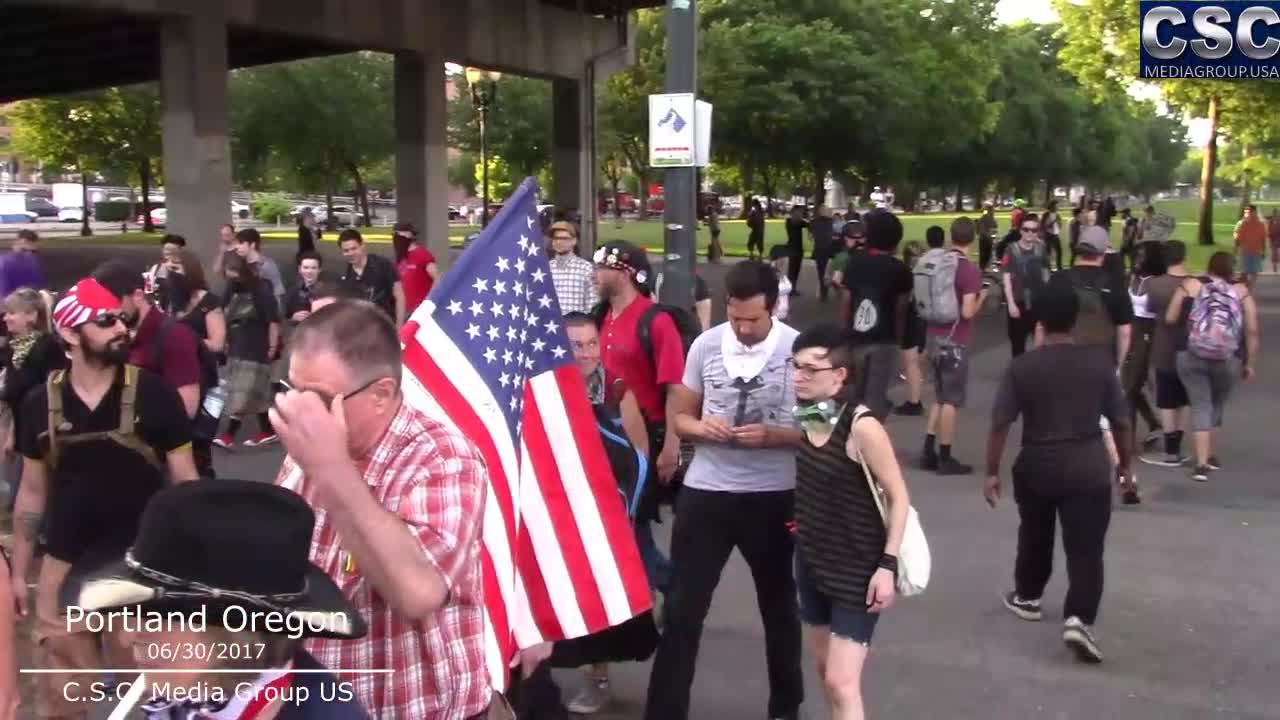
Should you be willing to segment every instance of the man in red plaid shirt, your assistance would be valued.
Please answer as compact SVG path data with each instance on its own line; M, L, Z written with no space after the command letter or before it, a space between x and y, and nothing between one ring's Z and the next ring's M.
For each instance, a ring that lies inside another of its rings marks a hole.
M405 404L401 391L400 344L393 324L375 305L360 301L343 301L319 310L300 324L293 338L286 393L278 397L270 419L289 453L277 482L302 494L317 513L310 558L335 581L368 622L369 635L356 641L312 640L305 647L323 664L334 669L391 669L393 673L349 675L359 699L373 716L385 720L465 720L486 714L492 695L484 660L480 534L487 476L480 453L466 438Z

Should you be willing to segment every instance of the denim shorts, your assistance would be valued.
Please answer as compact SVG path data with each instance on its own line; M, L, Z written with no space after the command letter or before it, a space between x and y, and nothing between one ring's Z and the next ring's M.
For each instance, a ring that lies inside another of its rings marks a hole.
M836 603L819 589L815 579L798 549L795 555L795 573L799 600L800 616L804 623L813 626L829 626L830 633L869 647L880 613L871 613L860 603L856 608Z

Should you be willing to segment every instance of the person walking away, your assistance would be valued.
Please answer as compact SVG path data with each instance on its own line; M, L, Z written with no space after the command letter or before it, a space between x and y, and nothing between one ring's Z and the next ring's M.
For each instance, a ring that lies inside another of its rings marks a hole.
M994 205L990 202L983 202L983 213L977 222L979 237L979 268L988 268L992 259L999 225L994 213ZM1010 227L1017 227L1015 224Z
M713 263L718 263L724 254L720 238L722 230L718 207L714 203L707 206L705 216L710 236L710 240L707 251L708 262Z
M1151 356L1157 318L1149 306L1150 292L1149 287L1150 281L1168 272L1162 242L1143 242L1134 249L1134 269L1129 278L1128 290L1134 314L1133 326L1129 351L1122 365L1122 381L1130 411L1130 425L1133 430L1135 447L1131 454L1142 456L1137 449L1137 416L1141 415L1151 432L1141 444L1142 452L1155 448L1164 436L1163 427L1144 390L1151 372Z
M795 504L795 571L801 618L808 627L809 643L830 709L830 718L864 718L861 679L879 616L895 602L898 556L910 505L907 489L890 439L882 424L863 406L855 406L848 392L857 369L840 327L822 326L799 335L792 346L798 419L805 435L797 457ZM883 489L888 518L883 520L870 483Z
M1130 208L1126 207L1119 212L1122 218L1122 240L1120 253L1129 273L1136 269L1136 253L1139 231L1139 220L1133 217Z
M299 281L286 297L285 306L285 317L291 326L295 326L310 316L313 297L316 292L323 266L323 258L319 253L313 252L303 253L299 258L298 267Z
M1077 345L1090 348L1109 359L1118 376L1121 371L1121 362L1128 354L1132 337L1133 307L1127 289L1119 256L1112 248L1108 231L1100 225L1085 226L1077 244L1075 265L1065 272L1054 274L1049 283L1061 283L1077 292L1079 303L1078 317L1073 330ZM1132 503L1137 496L1136 480L1131 474L1116 478L1122 481L1121 491L1126 501ZM1118 456L1108 417L1099 417L1105 442L1112 453L1113 463L1118 464ZM1044 327L1037 326L1036 345L1044 341ZM1122 269L1118 280L1116 273L1117 264Z
M853 361L858 371L852 379L852 402L866 406L877 420L884 421L893 407L887 393L897 376L900 347L906 335L907 309L911 301L913 286L912 271L895 255L903 237L902 222L889 211L871 211L865 219L868 249L853 256L845 269L844 280L849 289L849 299L842 308L841 319L851 338Z
M396 266L384 257L367 252L362 234L353 228L348 228L339 235L339 246L348 263L339 279L339 283L346 286L356 296L369 301L383 309L399 328L406 318L404 289L397 277Z
M792 207L785 224L787 236L787 246L790 256L790 262L788 270L788 277L792 287L791 296L799 296L798 281L804 258L804 231L810 227L804 207L798 205Z
M592 316L582 313L572 313L565 316L565 326L577 366L586 384L589 398L598 418L605 418L616 433L620 433L641 457L649 458L648 430L635 395L618 382L612 387L606 385L604 367L601 361L599 331ZM591 715L603 709L612 699L607 663L598 663L586 668L587 684L568 704L567 711L579 715ZM658 583L662 578L649 575L650 588L655 597L654 616L660 618L660 599ZM628 493L632 489L619 487L628 502L636 498ZM652 552L655 548L638 540L638 545L646 552ZM646 569L655 567L657 563L646 561ZM648 478L635 478L642 481Z
M1150 359L1154 377L1156 407L1159 412L1160 425L1164 430L1163 453L1158 455L1144 454L1140 459L1145 463L1168 467L1179 467L1190 459L1182 451L1184 435L1190 420L1189 398L1176 369L1176 355L1179 349L1186 350L1186 329L1185 316L1180 317L1176 325L1164 321L1173 296L1188 276L1184 264L1187 246L1181 241L1171 240L1160 244L1167 267L1166 273L1149 278L1146 282L1146 309L1154 320Z
M282 307L285 293L285 286L278 265L269 257L261 253L261 237L257 229L249 228L235 234L235 251L253 267L256 276L269 282L273 295L277 302L278 307Z
M914 275L914 301L921 317L926 323L926 353L935 388L935 402L930 411L921 463L923 468L944 475L969 475L974 468L955 459L952 454L958 412L966 406L969 357L969 347L972 341L974 319L985 302L988 291L978 267L969 260L968 251L975 238L975 224L969 217L960 217L951 224L952 247L931 250L918 262Z
M335 583L307 561L316 516L301 497L268 483L227 479L187 483L158 492L141 516L139 533L129 552L92 564L78 564L66 593L84 613L102 616L127 610L144 619L165 618L117 631L119 640L137 652L132 664L162 680L150 682L139 709L149 719L217 717L263 720L369 720L369 716L338 679L302 648L303 638L323 636L357 640L367 634L368 626ZM272 621L255 623L247 629L239 620L268 607ZM175 657L173 652L144 652L146 648L189 648L192 657ZM281 589L303 589L280 597ZM233 647L251 651L231 655Z
M191 330L199 344L197 355L201 368L199 407L214 410L215 406L205 404L210 392L220 384L218 368L226 362L226 325L222 298L209 290L201 263L194 253L184 250L179 252L170 268L166 280L167 291L172 303L165 313ZM217 428L214 420L220 419L221 414L218 408L217 415L205 423L198 420L193 435L193 452L201 478L215 477L212 455L212 446ZM197 410L197 419L202 417Z
M1190 401L1196 463L1192 476L1193 481L1206 482L1210 472L1220 469L1222 464L1213 453L1214 432L1222 425L1224 409L1238 378L1248 381L1255 375L1260 347L1257 307L1247 282L1235 282L1233 258L1228 252L1217 252L1210 259L1207 278L1187 278L1173 295L1165 317L1167 323L1176 323L1186 311L1188 333L1186 349L1177 352L1176 367ZM1243 348L1243 361L1239 356Z
M1269 232L1267 227L1258 216L1256 205L1249 205L1244 210L1242 219L1236 224L1233 233L1236 251L1239 256L1244 283L1251 289L1255 286L1257 276L1263 269Z
M789 314L789 305L792 286L788 274L789 268L792 263L792 256L790 250L784 246L776 245L770 249L770 258L771 264L779 278L779 298L773 310L773 317L784 322Z
M923 378L922 360L926 345L926 325L920 316L914 301L914 286L913 288L913 300L908 303L905 325L905 332L901 345L901 360L906 387L906 400L894 409L895 414L906 416L921 416L925 413L922 402ZM926 250L917 242L912 241L904 251L904 261L914 274L916 266ZM939 226L934 225L926 229L926 245L928 249L942 248L945 244L945 231Z
M758 199L753 199L746 220L749 232L748 241L748 251L749 259L756 260L763 258L764 254L765 216L762 205Z
M1274 208L1270 217L1268 225L1268 233L1270 242L1272 273L1280 273L1280 208Z
M28 395L37 388L44 386L50 373L65 368L67 364L64 350L51 332L50 309L43 294L33 288L21 288L6 297L4 321L9 341L8 359L4 364L0 384L0 398L7 416L4 438L4 460L10 485L5 508L12 512L20 483L22 468L21 456L16 452L16 443L23 430L21 410Z
M562 310L566 314L574 312L589 313L599 300L594 280L594 265L577 254L578 237L576 228L569 222L556 222L550 226L547 233L552 281Z
M408 222L398 222L393 229L393 243L397 273L404 297L404 317L407 319L427 297L439 276L439 271L433 254L418 242L418 233L413 224Z
M822 204L818 209L817 216L811 221L810 230L814 242L813 255L817 270L820 301L824 303L828 300L827 266L837 250L832 209Z
M1072 218L1068 224L1070 259L1069 266L1074 266L1076 258L1076 248L1083 225L1082 223L1081 208L1075 206L1072 210Z
M1047 205L1045 212L1040 216L1040 227L1046 249L1052 256L1052 262L1056 264L1056 269L1060 271L1064 269L1063 248L1060 232L1061 228L1061 218L1058 212L1058 200L1051 200Z
M1047 281L1049 273L1049 262L1047 250L1039 238L1041 227L1037 218L1032 214L1026 214L1020 227L1018 241L1009 245L1002 259L1002 282L1008 318L1007 324L1012 356L1016 358L1024 352L1028 338L1034 337L1036 322L1032 305L1034 297Z
M1103 589L1105 539L1111 514L1111 464L1098 417L1106 417L1118 437L1119 473L1129 473L1129 417L1113 364L1106 355L1074 341L1073 326L1080 310L1080 298L1068 284L1052 283L1036 299L1038 321L1045 332L1043 345L1013 360L1005 372L996 395L987 450L987 477L983 491L989 506L996 508L1004 490L999 467L1011 425L1021 416L1023 439L1013 470L1013 491L1020 518L1013 590L1002 594L1004 606L1021 619L1038 622L1043 616L1042 597L1051 574L1054 554L1055 524L1061 523L1069 586L1064 605L1063 641L1081 662L1098 663L1104 659L1094 632Z
M275 443L280 441L267 415L272 403L271 363L278 357L280 349L280 322L276 304L270 293L269 283L255 274L253 266L233 258L227 261L228 288L224 309L227 327L228 366L226 411L230 418L225 431L214 440L214 445L231 450L244 418L256 416L259 426L259 433L244 441L245 447L252 448Z
M725 280L729 320L698 337L689 353L682 385L672 389L673 424L679 436L693 441L696 448L678 499L672 536L673 576L665 607L664 629L652 667L644 716L645 720L686 720L702 630L716 586L733 549L737 548L751 569L764 628L770 693L766 717L795 719L803 699L801 639L792 566L792 537L789 531L795 482L795 451L801 439L793 418L794 393L790 350L798 333L771 316L779 293L776 275L769 265L747 260L732 267Z
M95 280L86 277L65 293L54 308L53 321L69 357L68 369L53 371L45 384L29 391L20 411L18 449L23 457L23 475L15 509L12 580L20 616L30 616L26 588L37 539L42 539L44 551L36 582L34 635L39 667L71 672L41 677L36 690L36 717L86 718L88 707L68 701L63 692L67 682L92 683L101 676L76 673L131 662L132 658L103 657L102 639L79 622L68 622L59 591L73 564L90 557L122 556L136 536L139 518L149 499L167 483L194 480L197 476L190 448L190 421L176 390L152 372L127 364L130 340L121 299Z
M301 494L318 514L309 559L343 588L343 594L375 631L360 640L316 638L304 646L326 668L359 667L371 657L393 674L353 676L355 697L379 720L455 720L482 717L494 699L485 662L480 529L488 476L480 452L468 438L405 402L402 386L401 348L397 329L383 310L363 300L341 300L319 310L300 324L292 341L286 393L278 396L270 417L288 452L276 483Z

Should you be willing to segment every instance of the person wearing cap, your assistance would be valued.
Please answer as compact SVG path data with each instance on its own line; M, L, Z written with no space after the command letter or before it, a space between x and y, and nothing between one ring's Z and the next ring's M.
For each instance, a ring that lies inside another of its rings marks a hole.
M846 222L842 230L843 250L835 255L828 268L831 275L831 286L842 292L846 291L844 280L845 270L853 254L864 250L866 245L866 235L865 226L860 218L855 216Z
M578 237L577 230L573 224L562 221L550 224L546 233L550 258L551 275L561 310L566 314L575 312L589 313L599 300L594 281L594 267L591 262L576 254Z
M427 297L439 276L439 272L434 255L418 241L418 232L412 223L402 221L395 225L393 231L393 243L397 273L404 297L404 315L407 319Z
M116 614L110 639L144 675L141 710L148 720L215 718L223 720L368 720L369 715L354 696L352 678L334 675L302 648L304 638L361 639L367 632L366 622L330 578L308 560L316 516L304 500L293 492L267 483L222 479L187 483L158 492L141 515L138 534L129 548L104 562L77 564L62 594L75 614L98 621L114 613L131 612L135 621L130 627ZM87 686L67 687L68 695L90 692Z
M38 536L43 532L45 555L39 569L35 597L37 654L42 667L73 671L104 666L98 635L66 619L57 592L73 564L97 553L121 554L135 538L141 513L150 498L168 482L188 481L198 477L191 451L191 423L177 391L156 374L127 364L130 346L121 299L93 278L86 278L69 290L54 307L54 323L70 357L69 370L53 372L45 385L32 390L24 399L17 448L23 457L23 474L16 504L12 578L15 588L25 588ZM74 674L42 676L37 686L37 717L83 717L83 708L67 702L62 693L64 684L80 677ZM17 593L20 614L29 614L26 593Z

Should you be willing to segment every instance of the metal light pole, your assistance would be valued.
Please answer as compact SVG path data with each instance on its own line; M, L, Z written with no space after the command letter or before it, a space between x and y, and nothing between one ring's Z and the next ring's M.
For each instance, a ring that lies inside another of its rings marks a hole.
M662 302L691 309L694 302L694 277L697 259L696 234L696 167L675 167L665 170L664 196L665 255L663 269ZM697 21L696 0L667 0L666 23L668 46L665 87L666 93L696 93L696 41Z
M464 73L468 83L473 104L478 114L480 135L482 175L482 228L487 226L490 214L489 207L489 198L487 132L487 119L489 109L496 97L497 83L501 76L500 72L483 70L478 68L468 67Z

